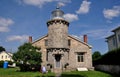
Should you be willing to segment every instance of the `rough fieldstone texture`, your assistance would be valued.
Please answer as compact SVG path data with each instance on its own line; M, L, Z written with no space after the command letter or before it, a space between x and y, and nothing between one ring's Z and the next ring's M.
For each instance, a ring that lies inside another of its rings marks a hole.
M47 54L46 47L48 46L45 46L45 40L47 39L47 35L33 42L32 45L37 47L41 48L40 52L42 53L42 65L46 65L47 64L46 61L46 52Z
M48 26L48 47L51 48L68 48L68 41L67 37L68 33L68 22L64 20L60 19L55 19L57 20L52 20L47 22Z
M62 19L54 19L52 20L51 20L47 22L48 30L48 35L47 35L32 43L33 45L34 46L41 47L41 51L40 51L42 54L42 65L45 65L46 67L50 66L52 66L51 71L55 72L56 73L62 72L63 71L67 71L76 70L78 68L82 68L82 67L90 69L92 68L92 61L91 50L91 46L86 43L81 41L81 40L76 39L75 37L68 35L68 29L69 23L66 21ZM77 57L79 53L82 53L83 55L83 62L78 62L78 57ZM46 47L45 44L45 40L48 40L48 44ZM70 47L68 44L68 40L70 40ZM49 67L48 71L51 68ZM66 64L67 64L68 64L67 67ZM66 67L65 69L65 65Z
M69 50L65 49L61 50L63 49L58 49L54 48L48 51L47 51L47 46L45 46L45 39L48 39L48 36L46 36L34 42L33 41L33 46L41 47L41 51L39 52L42 52L42 58L43 62L42 65L45 65L47 68L47 64L51 64L53 68L51 70L55 72L67 71L76 70L77 68L84 67L90 69L92 68L92 60L91 47L87 44L73 37L68 35L67 37L70 41L71 39L71 45L69 46ZM60 68L56 68L55 65L55 59L54 54L57 54L58 51L60 55L61 54L62 54L61 61L60 59L61 65L61 67ZM78 52L83 52L84 54L84 62L77 62L77 53L80 53ZM66 63L70 63L69 64L66 69L64 68L63 68ZM47 61L47 57L48 55L48 60ZM48 52L48 54L46 53Z

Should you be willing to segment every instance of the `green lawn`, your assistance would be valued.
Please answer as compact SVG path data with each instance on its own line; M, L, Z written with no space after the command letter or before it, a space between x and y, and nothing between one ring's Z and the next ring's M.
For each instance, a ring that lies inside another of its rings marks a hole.
M54 77L56 75L53 73L49 73L41 75L43 74L39 72L22 72L16 71L20 69L16 68L8 68L6 69L0 68L0 77L43 77L41 76L46 77Z
M70 72L66 72L62 73L62 77L115 77L117 76L113 76L109 74L98 71L79 71L81 72L77 71L74 71Z
M54 73L50 73L44 74L44 76L39 72L20 72L16 70L19 70L19 68L8 68L6 69L0 68L0 77L55 77L55 74ZM97 71L87 71L81 72L83 71L79 72L77 71L73 71L71 72L66 72L62 73L62 76L60 77L116 77L114 76L113 76L109 74Z

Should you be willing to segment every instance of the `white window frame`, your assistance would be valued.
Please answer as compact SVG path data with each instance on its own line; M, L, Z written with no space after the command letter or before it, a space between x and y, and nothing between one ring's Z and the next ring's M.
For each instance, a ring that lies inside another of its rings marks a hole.
M77 58L77 62L82 62L86 61L85 60L85 53L83 52L78 52L76 56ZM79 57L79 61L78 61L78 57Z

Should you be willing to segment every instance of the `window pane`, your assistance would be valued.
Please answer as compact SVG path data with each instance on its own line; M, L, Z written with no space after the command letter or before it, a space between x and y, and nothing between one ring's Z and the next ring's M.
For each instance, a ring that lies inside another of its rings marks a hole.
M69 39L68 41L68 46L72 45L71 44L71 41Z
M84 62L84 53L78 53L77 56L77 61L80 62Z
M116 46L116 40L114 36L113 41L113 46Z
M83 62L83 54L81 57L81 62Z
M3 55L1 58L3 59Z
M78 62L80 62L80 56L78 54Z

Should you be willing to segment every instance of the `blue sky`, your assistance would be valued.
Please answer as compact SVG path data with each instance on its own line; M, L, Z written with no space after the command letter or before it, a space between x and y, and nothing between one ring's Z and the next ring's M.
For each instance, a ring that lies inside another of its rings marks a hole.
M0 46L3 46L8 51L16 52L17 48L18 47L28 40L28 36L32 36L33 38L33 40L35 40L47 34L48 31L46 23L49 19L50 21L51 11L55 10L58 4L65 13L64 17L65 17L66 20L70 22L69 29L69 34L81 39L82 41L82 36L85 34L89 35L88 36L88 43L93 47L92 51L99 51L102 53L106 53L108 50L107 44L105 41L105 37L106 37L112 34L111 30L119 26L120 26L120 0L0 0Z

